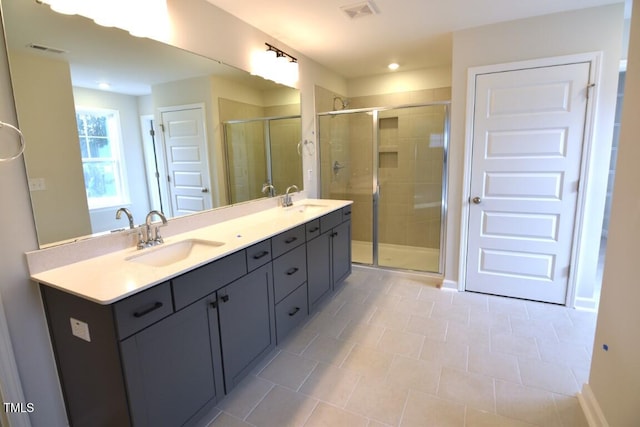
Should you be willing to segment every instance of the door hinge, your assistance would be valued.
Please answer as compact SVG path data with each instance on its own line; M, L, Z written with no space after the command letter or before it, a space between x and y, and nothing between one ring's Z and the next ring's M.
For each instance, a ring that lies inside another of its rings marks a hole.
M150 129L149 132L150 136L154 137L155 135L155 131L154 129Z
M160 122L159 126L162 132L165 132L165 129L163 124L161 123Z
M588 100L590 93L590 89L594 88L596 85L595 83L591 83L587 85L586 96Z
M171 182L171 178L170 175L167 175L167 181L170 182Z

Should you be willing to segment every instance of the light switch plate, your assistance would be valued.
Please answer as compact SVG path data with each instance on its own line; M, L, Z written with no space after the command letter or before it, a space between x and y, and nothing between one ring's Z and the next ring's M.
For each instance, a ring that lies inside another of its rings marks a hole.
M71 328L72 334L77 337L82 339L88 342L91 342L88 324L79 320L70 317Z

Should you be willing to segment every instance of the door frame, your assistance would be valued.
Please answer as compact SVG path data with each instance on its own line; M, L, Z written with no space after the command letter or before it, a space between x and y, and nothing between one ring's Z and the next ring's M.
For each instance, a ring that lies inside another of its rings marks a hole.
M566 306L575 306L578 271L577 261L580 257L580 253L587 243L582 239L586 211L585 207L589 176L589 167L591 163L592 151L594 140L594 127L598 102L603 52L589 52L578 54L474 67L468 68L467 79L467 98L465 126L464 160L460 238L460 244L458 274L458 291L466 291L467 254L469 243L468 238L469 226L471 174L476 86L476 79L477 75L520 70L524 69L546 67L588 62L590 64L589 91L586 108L582 155L580 161L580 173L573 235L571 244L570 267L565 302Z
M26 404L27 402L23 393L22 385L20 380L6 317L1 295L0 296L0 401ZM0 424L4 425L7 421L11 427L30 427L31 423L28 414L20 413L5 413L3 406L0 410Z

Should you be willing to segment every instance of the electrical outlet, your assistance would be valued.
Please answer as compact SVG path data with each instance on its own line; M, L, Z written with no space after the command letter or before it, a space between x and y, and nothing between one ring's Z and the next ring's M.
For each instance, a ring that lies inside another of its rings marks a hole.
M46 190L45 178L30 178L28 182L29 182L29 187L30 191L41 191Z
M72 335L73 335L88 342L92 342L91 341L88 324L73 318L70 318L71 328Z

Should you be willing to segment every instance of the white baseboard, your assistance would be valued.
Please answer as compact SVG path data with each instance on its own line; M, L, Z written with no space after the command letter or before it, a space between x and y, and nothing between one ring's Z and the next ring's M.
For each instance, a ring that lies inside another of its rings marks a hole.
M457 291L458 289L458 285L457 281L448 280L444 279L443 282L442 286L444 289L455 290Z
M597 312L598 306L598 298L590 298L576 297L575 299L574 308L582 310L589 311Z
M604 416L599 404L588 383L583 384L582 392L577 395L578 400L590 427L610 427Z

